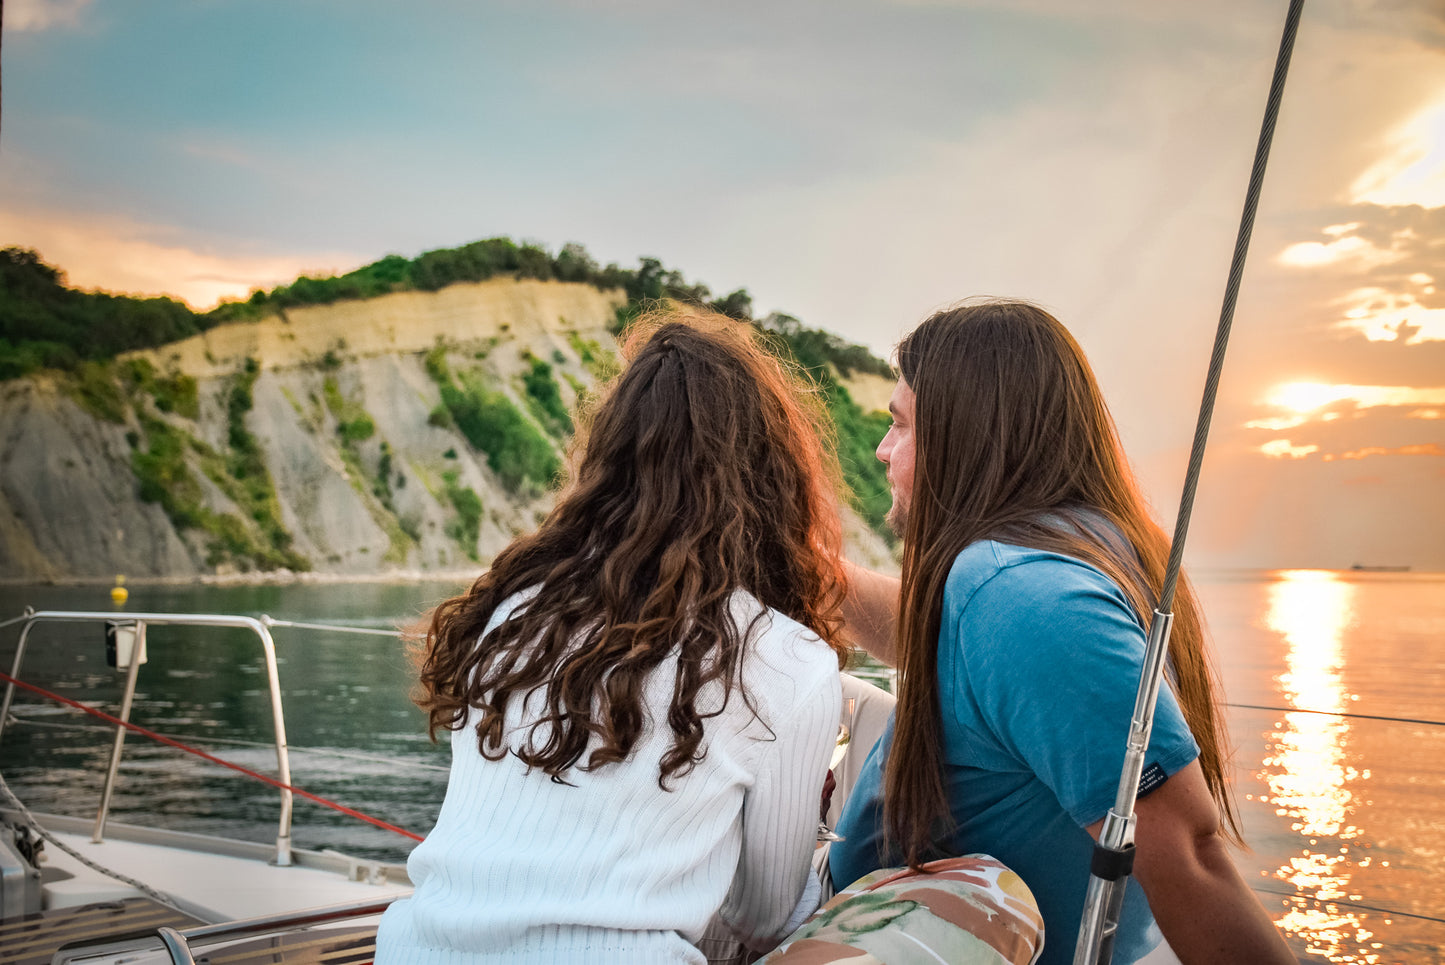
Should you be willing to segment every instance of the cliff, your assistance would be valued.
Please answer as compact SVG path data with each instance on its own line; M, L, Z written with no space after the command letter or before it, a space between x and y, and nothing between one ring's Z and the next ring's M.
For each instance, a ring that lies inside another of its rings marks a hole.
M577 399L617 364L609 327L626 296L583 284L502 278L295 309L255 321L224 324L182 341L81 368L78 374L41 373L0 383L0 581L108 580L118 572L134 579L406 577L473 573L515 535L536 525L553 502L546 483L563 456ZM850 553L864 563L888 566L888 548L860 520L850 519ZM886 399L886 379L860 375L848 387L867 409Z

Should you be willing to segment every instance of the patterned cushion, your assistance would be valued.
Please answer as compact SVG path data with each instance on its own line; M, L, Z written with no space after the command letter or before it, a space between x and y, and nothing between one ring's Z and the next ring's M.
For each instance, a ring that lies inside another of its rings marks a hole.
M884 869L865 876L835 896L775 950L760 960L768 965L910 965L917 963L961 965L1031 965L1043 948L1043 921L1030 890L1016 874L989 855L971 855L928 863L921 874L904 869Z

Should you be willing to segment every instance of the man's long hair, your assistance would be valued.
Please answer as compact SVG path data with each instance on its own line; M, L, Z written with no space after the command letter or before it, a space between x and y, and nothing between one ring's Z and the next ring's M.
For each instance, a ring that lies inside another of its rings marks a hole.
M994 300L939 312L925 321L897 346L898 367L916 399L914 478L905 526L898 650L900 677L895 733L885 772L886 833L913 866L927 859L950 820L941 774L942 730L937 665L937 650L945 583L956 556L972 542L988 539L1060 553L1092 564L1117 583L1146 627L1161 588L1169 550L1168 538L1152 518L1123 453L1116 430L1084 353L1062 324L1034 304ZM1209 789L1236 840L1239 829L1224 777L1224 726L1217 704L1200 611L1190 585L1181 578L1174 601L1175 618L1169 649L1173 688L1201 752L1200 761ZM1117 527L1128 546L1079 521L1091 515Z
M690 771L704 756L704 720L721 709L698 704L704 688L720 683L725 703L740 686L750 627L737 627L729 602L738 589L814 631L842 655L839 609L846 583L839 561L841 530L836 508L838 465L824 441L822 406L782 364L759 346L750 326L714 315L663 311L638 319L622 354L632 360L591 411L590 427L574 452L575 478L537 532L513 541L465 594L442 604L434 611L421 660L418 704L429 714L429 734L464 727L470 707L480 712L475 730L481 755L496 761L511 753L560 782L571 768L587 771L626 759L647 726L670 727L674 742L661 761L659 785ZM651 671L676 653L672 699L663 720L650 721L642 694ZM540 689L545 703L520 746L509 746L504 720L509 703ZM492 612L509 596L535 587L535 595L481 639Z

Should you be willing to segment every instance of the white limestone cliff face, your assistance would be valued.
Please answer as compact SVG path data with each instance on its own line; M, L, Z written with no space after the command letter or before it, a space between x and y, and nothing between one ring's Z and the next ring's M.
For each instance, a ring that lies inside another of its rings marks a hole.
M41 377L0 383L0 578L34 580L96 578L127 572L185 575L200 572L201 563L159 506L139 501L124 427L95 418L64 394L52 379Z
M504 395L533 423L520 378L537 359L550 365L565 405L596 382L598 367L617 348L608 330L623 296L582 285L494 279L483 283L454 285L435 293L399 293L367 301L306 308L256 322L228 324L184 341L125 357L147 359L157 373L181 373L197 379L199 409L194 419L158 411L152 398L131 390L118 423L98 416L81 404L65 377L43 375L0 383L0 580L14 582L131 579L327 579L453 576L478 572L514 535L534 527L551 507L554 494L531 484L511 491L456 428L433 416L442 399L425 357L443 343L448 369ZM263 526L237 497L235 480L211 477L233 448L228 400L249 358L258 364L242 425L256 443L273 487L275 514L304 573L221 549L215 528L180 524L157 502L144 500L132 459L153 444L145 420L157 420L186 440L184 464L203 511L255 536ZM849 520L849 555L870 566L892 567L888 548L860 520ZM472 491L482 505L475 542L460 535L455 492ZM339 431L343 418L365 414L374 428L368 437L347 441ZM881 386L858 382L853 395L873 400ZM566 439L547 436L560 459Z

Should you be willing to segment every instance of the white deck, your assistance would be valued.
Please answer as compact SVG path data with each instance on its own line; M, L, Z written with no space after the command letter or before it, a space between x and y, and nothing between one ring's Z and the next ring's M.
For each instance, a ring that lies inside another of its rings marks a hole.
M335 853L296 852L294 865L282 868L270 863L275 848L179 833L164 832L112 823L106 829L106 840L98 844L90 842L90 822L37 814L40 824L92 861L125 874L175 899L178 905L201 919L214 922L273 915L325 906L373 901L408 895L413 889L401 866L351 859ZM90 869L52 845L47 845L44 867L69 873L74 877L44 882L43 903L45 910L141 895L136 889ZM44 878L58 877L49 871Z

